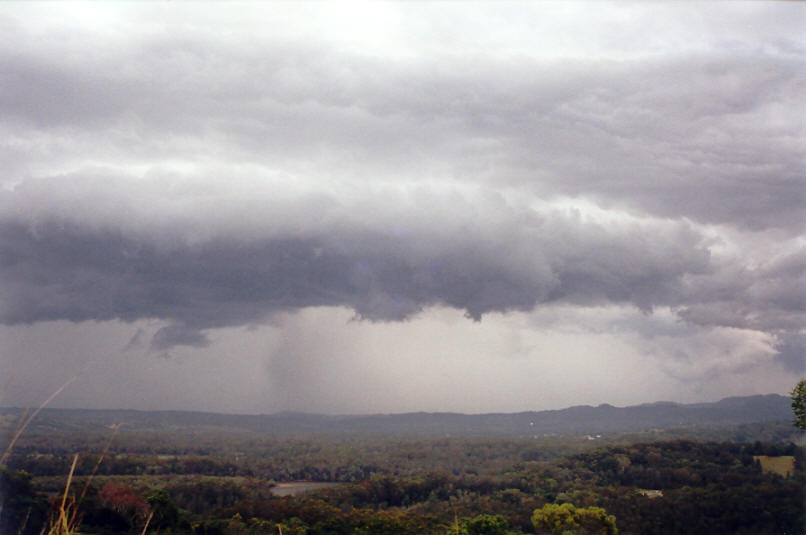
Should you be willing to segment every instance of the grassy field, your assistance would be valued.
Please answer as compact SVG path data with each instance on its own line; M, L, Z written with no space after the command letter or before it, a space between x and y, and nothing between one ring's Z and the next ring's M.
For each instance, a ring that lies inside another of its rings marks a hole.
M760 462L763 473L774 473L785 477L794 474L794 462L795 460L793 456L778 456L774 457L766 456L754 456L754 460Z

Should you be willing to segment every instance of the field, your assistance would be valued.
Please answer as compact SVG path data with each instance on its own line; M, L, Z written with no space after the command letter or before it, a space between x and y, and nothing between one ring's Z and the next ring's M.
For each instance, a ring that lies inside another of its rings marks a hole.
M759 462L764 473L774 473L786 477L795 473L795 460L794 456L779 456L775 457L765 456L754 456L754 460Z

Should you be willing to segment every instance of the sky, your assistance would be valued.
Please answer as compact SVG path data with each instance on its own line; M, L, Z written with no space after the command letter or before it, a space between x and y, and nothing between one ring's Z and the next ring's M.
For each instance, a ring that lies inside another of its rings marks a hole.
M806 108L806 4L790 2L638 3L573 2L55 3L0 3L0 406L37 406L75 376L50 406L257 413L288 411L346 414L453 411L475 413L555 409L579 404L713 401L729 396L788 392L806 372Z

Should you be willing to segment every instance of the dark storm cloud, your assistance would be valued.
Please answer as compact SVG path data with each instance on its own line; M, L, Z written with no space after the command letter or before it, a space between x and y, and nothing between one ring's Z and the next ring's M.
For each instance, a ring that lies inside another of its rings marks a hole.
M164 351L176 346L189 346L199 348L208 346L210 342L206 336L194 328L179 324L172 324L158 330L154 335L151 342L151 350L156 351Z
M645 310L674 303L688 275L709 272L709 255L696 232L686 225L626 222L607 226L588 221L573 212L552 209L544 212L509 206L502 199L422 192L416 196L423 208L399 208L406 196L388 199L376 210L393 214L387 220L369 211L356 221L356 208L318 199L283 223L288 227L310 227L303 233L244 227L242 233L211 230L211 235L198 240L196 225L153 225L141 233L70 215L43 221L40 214L28 215L26 195L3 194L5 207L17 206L18 218L0 218L0 273L5 291L0 321L9 325L63 319L70 321L157 318L173 322L154 337L152 348L161 350L176 344L202 346L208 341L197 331L258 321L275 312L313 306L347 306L369 320L403 320L431 305L445 305L461 309L476 320L492 311L528 310L541 303L564 301L583 304L630 303ZM309 215L326 204L340 207L326 225L311 225ZM277 202L263 207L267 212L293 213ZM48 196L46 186L33 196L40 201ZM234 207L218 206L223 213ZM457 205L467 211L455 213Z
M678 314L687 321L701 325L717 325L771 332L798 332L806 322L806 247L797 239L789 251L774 258L767 259L754 266L728 264L716 269L714 274L702 277L696 276L689 279L688 288L681 294L682 304Z
M314 306L347 306L367 320L403 320L434 304L459 308L475 319L492 311L529 310L542 303L598 304L627 303L646 311L668 305L690 324L764 330L787 339L804 325L803 207L806 203L804 176L804 49L784 16L764 14L763 25L774 38L732 42L725 28L717 45L603 57L519 55L481 50L477 53L384 57L318 41L248 34L232 39L202 24L158 25L128 35L63 31L37 33L6 19L0 42L0 134L0 159L7 171L0 199L0 321L6 323L156 318L171 322L152 339L152 349L162 351L176 345L205 346L207 329L257 322L276 312ZM719 256L706 225L720 225L738 233L769 232L776 245L773 259ZM604 221L550 205L570 199L609 213ZM730 27L743 29L758 13L732 13ZM491 190L505 190L509 200L484 195ZM789 27L782 37L768 28Z

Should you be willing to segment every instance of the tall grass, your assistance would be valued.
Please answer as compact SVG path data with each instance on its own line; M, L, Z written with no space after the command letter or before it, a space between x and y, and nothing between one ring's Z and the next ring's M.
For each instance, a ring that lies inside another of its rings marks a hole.
M66 382L48 398L26 419L27 411L23 414L21 421L22 423L18 427L5 451L0 459L0 466L4 466L9 456L14 445L31 422L39 413L47 405L70 384L77 379L76 375Z
M93 468L78 499L70 493L70 488L77 463L80 455L75 453L58 508L51 516L48 525L43 528L39 535L77 535L81 520L80 507L101 464L122 424L118 423L112 426L112 433ZM25 430L38 414L70 384L77 379L76 375L66 382L41 404L29 415L31 409L26 409L22 414L11 440L0 459L0 467L4 467L14 446ZM142 531L142 535L145 535L153 515L153 511L150 512ZM4 504L0 502L0 512Z
M59 507L50 520L47 535L77 535L81 520L80 508L96 473L109 449L115 436L122 425L118 423L113 426L113 431L91 472L78 499L68 493L79 455L75 454ZM152 510L141 533L145 534L153 514Z
M73 460L59 507L54 515L52 515L48 531L48 535L73 535L77 533L77 529L80 523L80 518L78 514L78 507L75 499L69 495L69 490L72 480L73 475L79 456L75 454Z
M10 441L4 452L0 458L0 468L5 467L12 450L17 441L31 422L39 413L44 408L56 397L71 383L77 379L77 376L73 376L54 392L29 415L31 408L27 408L22 414ZM1 392L5 393L14 378L13 373L4 384ZM25 527L30 516L31 509L29 508L28 512L23 522L23 525L20 531ZM4 503L0 502L0 512L2 512L4 507ZM75 466L75 458L73 463Z
M113 441L115 436L120 428L122 424L119 423L112 426L112 433L88 478L78 501L78 505L80 506L84 499L95 475L97 472Z

